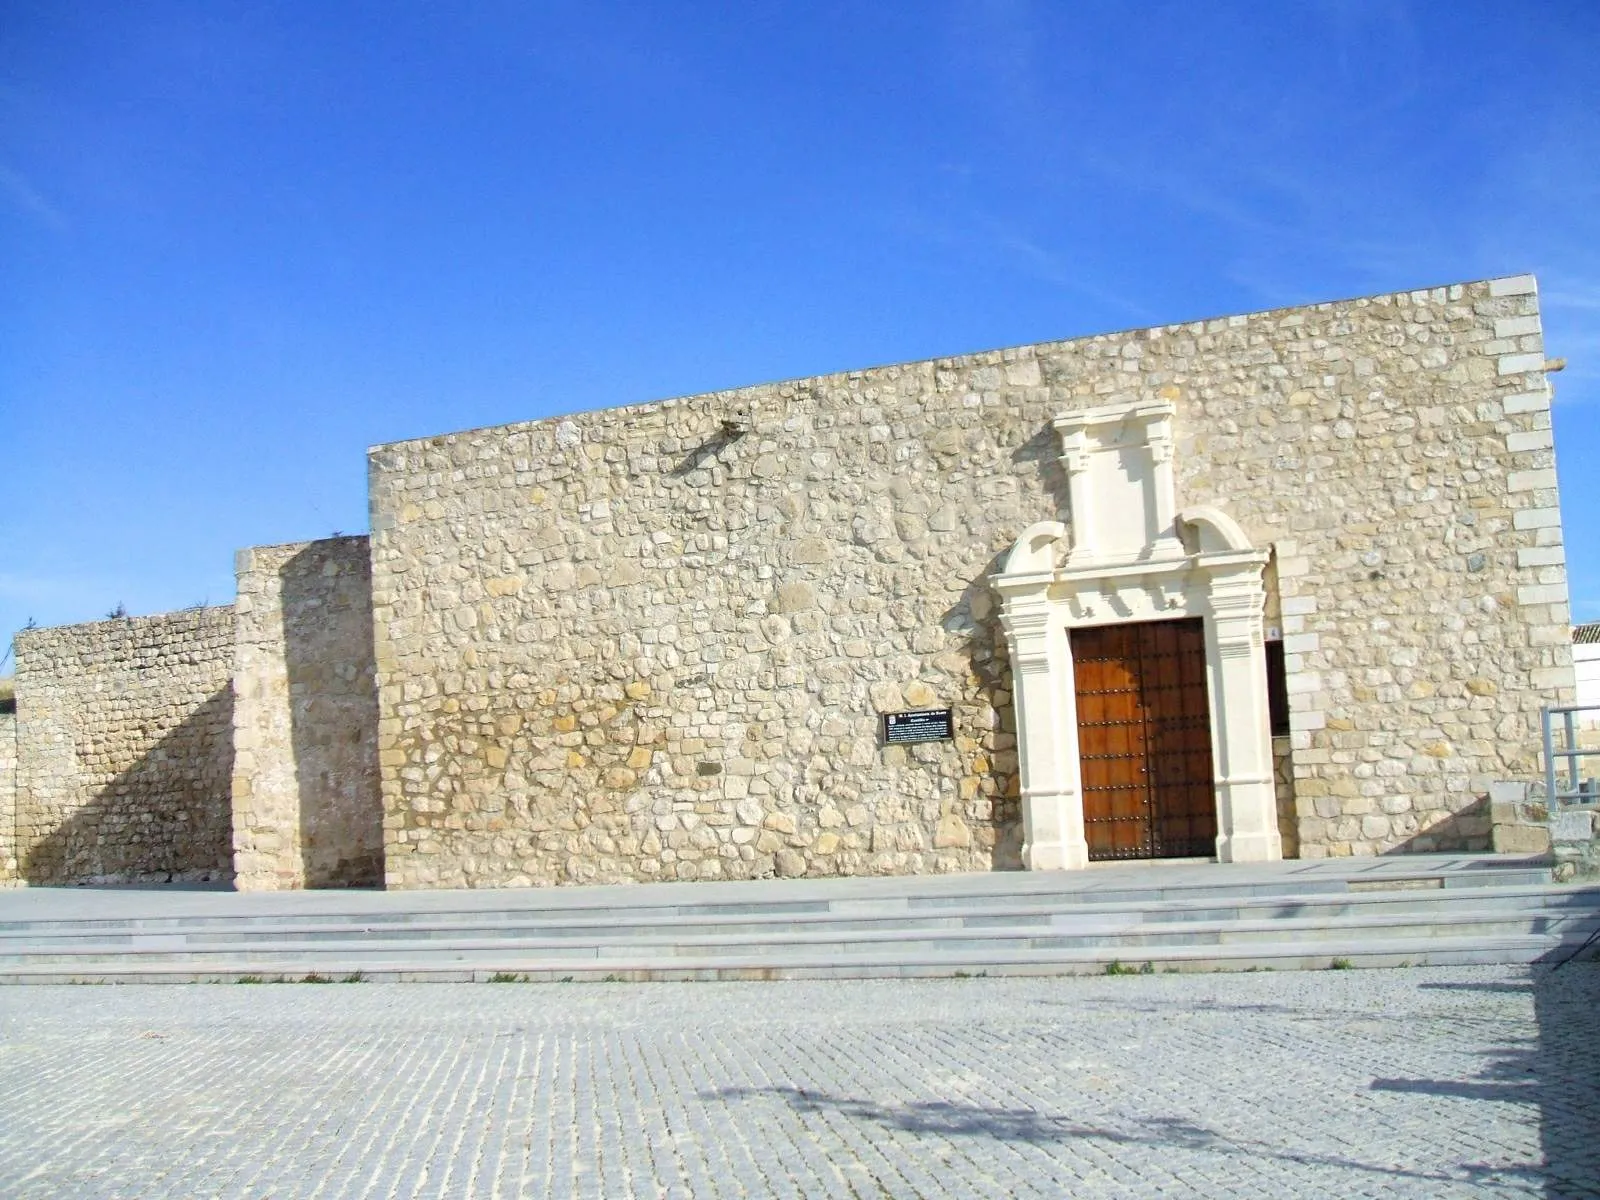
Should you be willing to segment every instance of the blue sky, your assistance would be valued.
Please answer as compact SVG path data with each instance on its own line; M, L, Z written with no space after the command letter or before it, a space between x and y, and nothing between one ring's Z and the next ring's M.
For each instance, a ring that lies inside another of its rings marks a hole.
M15 628L229 601L235 548L365 530L365 447L402 438L854 367L1533 270L1541 279L1548 353L1570 359L1557 381L1556 427L1576 616L1600 620L1600 491L1588 486L1600 436L1600 3L1171 3L676 4L99 2L4 0L0 34L0 637Z

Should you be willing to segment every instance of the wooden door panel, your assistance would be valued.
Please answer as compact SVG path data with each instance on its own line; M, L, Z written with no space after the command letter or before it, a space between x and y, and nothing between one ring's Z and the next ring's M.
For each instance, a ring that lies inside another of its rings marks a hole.
M1139 690L1137 639L1126 626L1072 631L1072 642L1078 701L1078 726L1086 837L1090 859L1145 857L1154 835L1150 823L1144 720Z
M1154 820L1154 852L1156 856L1200 856L1215 852L1215 801L1209 730L1208 696L1206 691L1203 625L1198 620L1144 625L1151 633L1142 646L1141 666L1154 678L1145 692Z
M1074 630L1071 635L1075 670L1086 839L1091 859L1211 855L1216 833L1203 626L1199 620L1180 620Z

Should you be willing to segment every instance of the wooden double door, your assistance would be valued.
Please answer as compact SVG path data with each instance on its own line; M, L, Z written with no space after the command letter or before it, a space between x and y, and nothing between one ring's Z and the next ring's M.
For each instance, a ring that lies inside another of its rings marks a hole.
M1071 630L1086 840L1090 860L1213 856L1217 831L1203 621L1193 618Z

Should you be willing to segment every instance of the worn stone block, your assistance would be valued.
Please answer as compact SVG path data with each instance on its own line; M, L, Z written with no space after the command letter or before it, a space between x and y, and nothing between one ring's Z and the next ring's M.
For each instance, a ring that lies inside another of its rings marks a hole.
M1549 822L1549 836L1552 843L1587 843L1592 839L1594 832L1594 813L1587 809L1562 809L1551 812Z

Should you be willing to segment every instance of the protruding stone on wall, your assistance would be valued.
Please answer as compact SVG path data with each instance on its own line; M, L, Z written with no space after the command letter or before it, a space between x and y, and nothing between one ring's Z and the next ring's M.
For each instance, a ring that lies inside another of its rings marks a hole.
M18 710L17 856L22 879L36 884L227 879L231 874L229 842L229 783L232 759L233 608L220 607L20 632L15 639Z
M370 570L367 537L360 536L248 549L237 555L237 657L234 678L233 842L236 886L242 890L374 886L382 884L382 821L376 744L377 706L372 655Z

